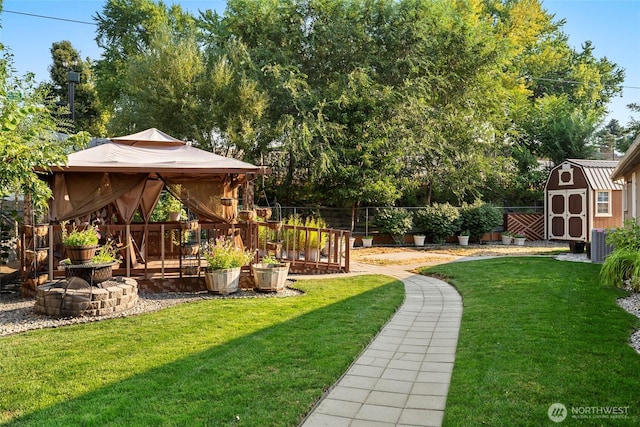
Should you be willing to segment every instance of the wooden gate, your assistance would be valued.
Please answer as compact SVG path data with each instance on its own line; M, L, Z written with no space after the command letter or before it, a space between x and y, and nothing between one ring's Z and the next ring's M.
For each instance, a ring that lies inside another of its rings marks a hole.
M560 240L587 240L587 189L574 189L572 190L564 190L548 191L547 216L547 231L549 240L557 239Z

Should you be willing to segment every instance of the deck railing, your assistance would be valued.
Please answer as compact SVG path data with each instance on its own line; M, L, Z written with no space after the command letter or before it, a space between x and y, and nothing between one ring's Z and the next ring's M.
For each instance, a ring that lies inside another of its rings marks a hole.
M264 255L269 254L290 263L290 272L307 274L349 271L350 231L325 228L313 228L281 224L277 229L265 222L248 222L233 224L198 222L194 231L195 242L199 247L206 242L221 236L232 237L243 244L246 249L254 250L256 263ZM114 275L149 278L154 277L201 276L206 265L198 250L193 253L185 252L184 242L181 237L186 224L178 222L122 225L103 225L99 227L103 239L116 242L123 260L119 268L114 270ZM59 225L47 225L46 237L38 234L32 226L23 226L21 240L21 268L23 280L31 280L35 290L35 278L46 274L48 281L65 275L57 266L64 257L64 248L61 242L61 229ZM45 252L47 256L35 257L35 252Z

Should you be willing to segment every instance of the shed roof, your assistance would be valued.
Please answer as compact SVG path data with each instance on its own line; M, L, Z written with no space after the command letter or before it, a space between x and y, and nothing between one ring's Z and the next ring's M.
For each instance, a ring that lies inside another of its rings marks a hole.
M617 180L623 179L625 175L633 170L635 166L640 160L640 133L633 143L625 153L624 157L620 160L617 166L612 173L611 178Z
M567 159L564 163L570 163L575 165L581 167L584 172L585 176L590 187L594 190L623 190L623 184L618 181L613 181L611 178L611 174L619 162L610 160L597 160L575 159Z

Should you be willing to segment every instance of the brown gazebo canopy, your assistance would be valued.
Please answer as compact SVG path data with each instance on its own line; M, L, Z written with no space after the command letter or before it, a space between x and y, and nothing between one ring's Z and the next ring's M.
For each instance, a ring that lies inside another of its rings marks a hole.
M50 205L50 221L60 221L75 218L85 218L97 212L106 218L109 214L107 207L113 207L118 218L126 224L130 223L136 210L139 209L145 222L148 221L164 187L183 202L200 219L228 222L234 221L237 204L222 206L221 198L237 199L239 185L252 181L256 176L264 172L264 168L234 159L225 157L193 147L156 129L152 128L135 134L114 138L108 143L74 153L69 156L67 166L53 167L51 181L54 197ZM244 204L253 205L251 194L244 194Z

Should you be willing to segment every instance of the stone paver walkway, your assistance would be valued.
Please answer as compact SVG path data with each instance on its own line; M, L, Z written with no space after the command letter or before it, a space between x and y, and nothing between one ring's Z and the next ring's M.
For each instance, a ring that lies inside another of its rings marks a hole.
M367 272L383 274L400 279L405 283L406 298L403 304L392 318L343 376L324 396L300 426L306 427L409 426L440 426L442 422L451 375L454 363L462 312L462 298L453 287L437 279L419 275L398 268L358 265Z

